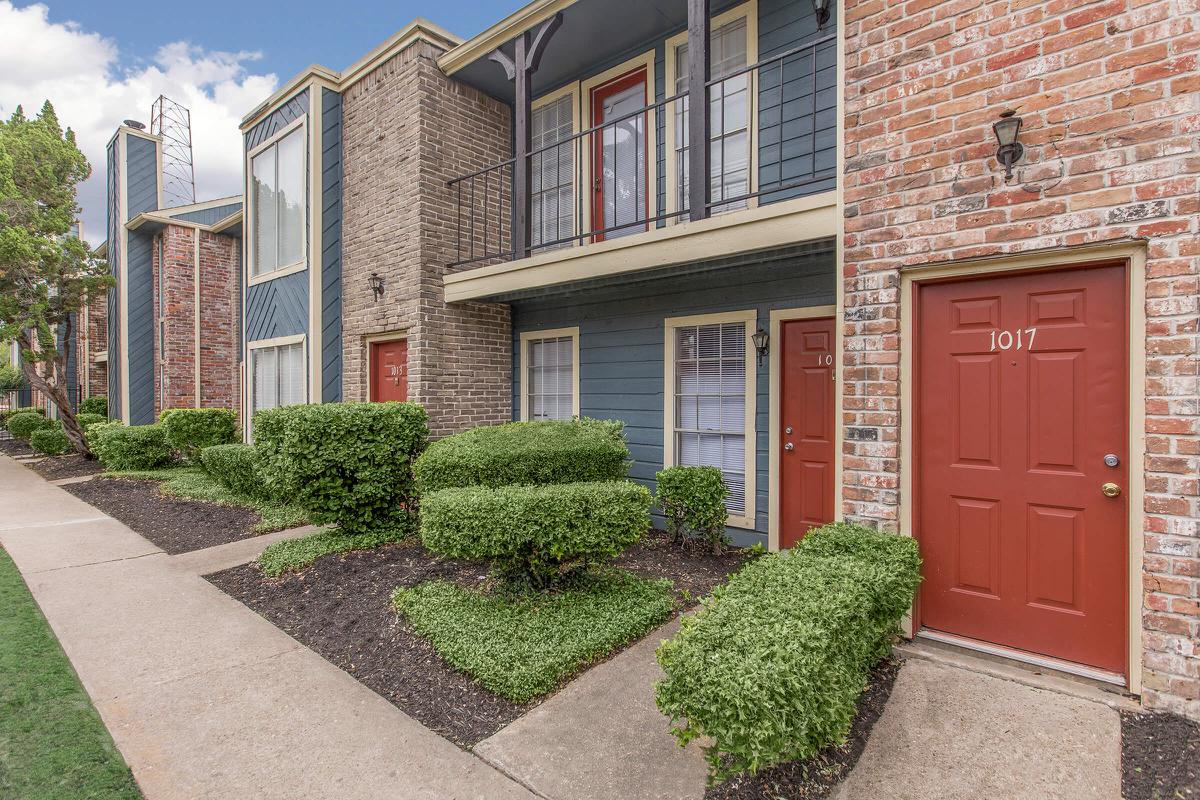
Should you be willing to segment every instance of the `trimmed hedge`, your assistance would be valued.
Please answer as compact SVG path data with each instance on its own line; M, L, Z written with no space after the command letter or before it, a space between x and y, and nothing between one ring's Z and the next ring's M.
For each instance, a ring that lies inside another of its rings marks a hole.
M97 414L85 412L76 413L76 420L79 425L85 432L93 424L108 422L107 417Z
M673 542L681 542L689 535L699 536L709 543L714 553L719 554L727 541L725 529L728 517L725 503L729 493L720 468L708 466L675 466L656 473L657 494L655 500L664 513Z
M492 559L501 575L512 582L525 582L537 587L547 586L567 568L611 558L638 540L650 528L650 493L646 488L625 480L538 486L521 485L493 488L476 486L446 489L422 496L420 537L429 550L452 557Z
M203 448L234 443L237 439L237 418L235 412L227 409L209 408L194 408L190 409L169 409L161 413L160 420L169 445L190 461L197 461Z
M165 464L171 460L172 451L167 442L165 433L161 425L125 426L119 422L93 424L87 432L90 448L99 460L110 470L148 470Z
M426 411L417 404L391 402L297 405L259 412L254 418L255 442L259 450L260 467L272 496L285 497L306 509L313 524L337 524L345 534L364 533L377 527L407 524L409 515L415 513L416 493L411 466L426 445L428 432Z
M449 488L471 486L497 487L516 484L562 484L625 479L628 471L629 452L622 435L622 423L584 419L576 421L532 421L477 428L442 439L430 445L413 468L421 495Z
M250 497L265 497L263 485L258 472L258 451L253 445L239 444L223 444L206 447L200 451L199 460L208 474L219 483L231 491Z
M30 444L35 451L46 455L61 455L69 452L74 448L63 429L59 425L51 426L47 425L33 431L30 437Z
M17 439L24 441L29 441L32 433L36 430L57 424L45 419L41 414L30 411L21 411L10 416L6 423L7 430Z
M85 414L94 414L107 418L108 406L107 396L103 395L92 396L80 401L77 411L80 415Z
M890 650L891 641L920 581L920 561L915 540L848 524L834 524L810 532L798 548L752 561L702 603L700 610L684 619L679 634L661 645L656 656L667 677L656 685L656 704L673 722L673 732L682 745L702 735L714 743L706 749L711 779L718 780L746 771L751 773L777 763L810 757L826 746L846 738L871 666Z

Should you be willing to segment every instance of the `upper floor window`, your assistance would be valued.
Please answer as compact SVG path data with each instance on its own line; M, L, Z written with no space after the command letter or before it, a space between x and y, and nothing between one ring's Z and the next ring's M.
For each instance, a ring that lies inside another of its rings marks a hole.
M251 277L262 275L304 263L305 246L305 215L307 191L305 145L305 128L301 126L251 156L252 192L251 198L252 241Z
M574 132L574 94L568 93L533 109L531 117L532 152L532 204L531 211L532 243L535 247L549 242L547 249L569 245L574 232L574 160L572 136Z

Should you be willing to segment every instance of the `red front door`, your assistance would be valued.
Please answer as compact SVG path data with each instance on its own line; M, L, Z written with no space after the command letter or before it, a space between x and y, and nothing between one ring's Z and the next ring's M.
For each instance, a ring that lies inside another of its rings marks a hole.
M604 125L593 133L592 194L593 231L606 231L593 236L596 241L645 231L649 205L647 162L649 139L646 113L634 113L648 105L646 69L640 68L591 90L592 127Z
M371 398L372 402L407 401L407 339L394 341L371 343L370 347L371 373Z
M791 547L812 528L834 520L835 399L834 364L834 320L830 318L783 321L780 331L780 473L780 547Z
M925 574L918 613L923 627L1124 674L1127 597L1127 460L1126 270L1117 265L923 285L918 290L916 385L915 533L921 545ZM1102 493L1108 483L1121 490L1117 497Z

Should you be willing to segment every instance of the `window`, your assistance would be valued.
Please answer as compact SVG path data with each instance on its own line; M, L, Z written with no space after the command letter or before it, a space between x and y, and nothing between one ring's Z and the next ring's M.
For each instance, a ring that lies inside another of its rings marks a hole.
M522 360L525 391L522 406L522 419L529 420L549 419L568 420L579 414L578 369L578 328L522 333Z
M545 242L560 242L545 249L569 246L571 241L561 241L574 235L574 143L570 138L574 131L574 95L569 93L534 109L531 116L532 152L532 243L535 247Z
M301 126L251 157L253 242L252 276L263 275L303 262L305 245L306 178L305 128Z
M750 73L744 73L720 83L713 84L710 91L710 173L712 202L717 203L725 198L742 196L751 192ZM710 67L712 80L719 80L747 66L749 57L747 16L743 15L711 30ZM688 100L686 96L674 103L673 126L674 174L676 178L675 209L688 209ZM686 40L674 48L674 93L686 92L688 88L688 47ZM746 200L713 207L713 213L746 207Z
M751 311L697 318L685 318L667 321L668 359L668 433L666 465L713 466L720 468L730 493L726 502L731 524L753 528L754 372L749 335L756 314Z
M256 411L306 402L306 370L304 345L302 341L283 345L263 347L253 347L249 350L253 380L252 387L252 409Z

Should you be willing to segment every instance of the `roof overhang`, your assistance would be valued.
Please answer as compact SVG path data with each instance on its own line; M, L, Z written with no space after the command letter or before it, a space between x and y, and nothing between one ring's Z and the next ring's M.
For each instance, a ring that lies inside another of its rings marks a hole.
M449 50L438 59L438 66L446 75L452 75L468 65L486 56L501 45L510 41L518 35L538 25L555 14L573 4L579 0L535 0L479 34Z
M240 225L243 218L243 211L239 209L223 219L211 224L205 224L192 221L177 219L162 211L154 211L142 212L126 223L125 228L130 231L140 231L148 233L155 233L167 226L174 226L227 235L241 236ZM236 229L236 233L231 229Z

